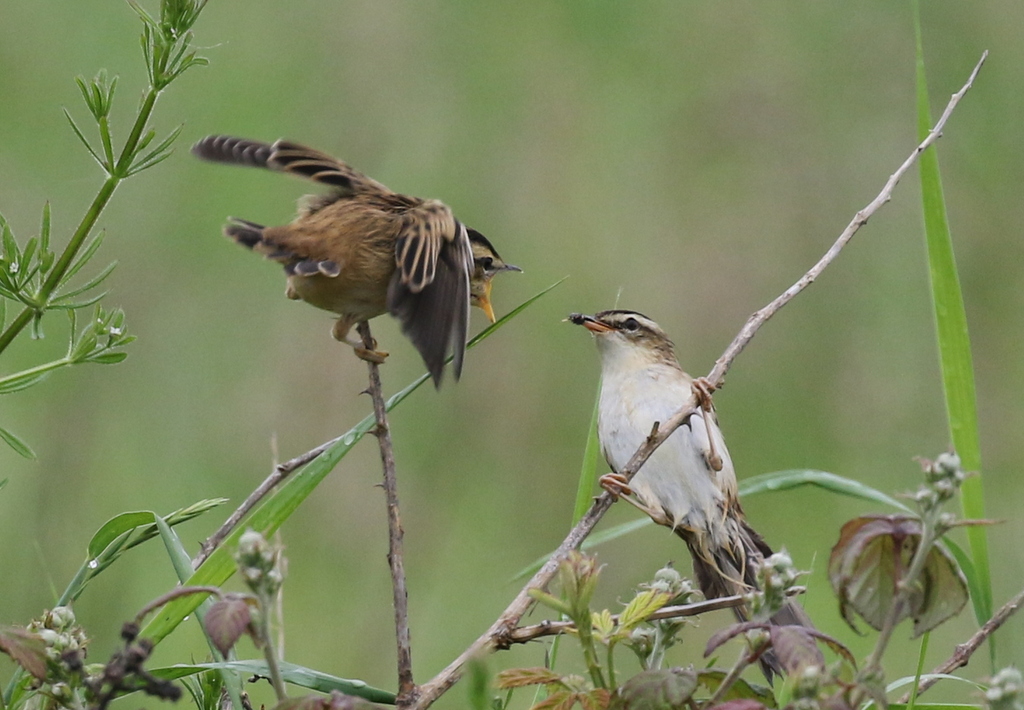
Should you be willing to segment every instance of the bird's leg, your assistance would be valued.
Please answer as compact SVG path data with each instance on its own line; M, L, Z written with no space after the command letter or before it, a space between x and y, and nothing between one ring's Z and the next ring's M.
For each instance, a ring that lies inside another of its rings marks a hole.
M377 344L374 338L372 350L365 348L361 340L357 340L349 338L349 331L356 322L349 318L341 317L335 323L332 329L332 334L335 339L352 347L357 357L361 359L379 364L383 364L389 353L377 350Z
M622 499L634 506L654 520L657 524L672 526L672 524L661 510L657 510L646 505L637 498L623 475L614 471L601 476L598 481L599 485L616 500Z
M716 387L705 377L699 377L694 379L691 386L700 408L708 436L709 448L708 462L714 471L720 471L723 467L723 460L716 450L714 432L718 425L713 420L713 410L712 393Z

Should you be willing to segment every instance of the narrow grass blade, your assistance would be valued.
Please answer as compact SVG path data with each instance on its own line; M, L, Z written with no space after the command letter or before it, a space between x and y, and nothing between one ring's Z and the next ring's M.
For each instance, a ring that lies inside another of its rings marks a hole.
M339 438L322 454L288 478L273 495L263 502L246 520L245 525L269 537L280 527L358 441L377 424L372 413ZM235 570L233 551L244 528L240 525L188 580L186 584L220 586L231 577ZM169 604L142 629L141 635L157 643L172 632L200 603L191 597L182 597ZM469 341L466 347L470 348L481 342L563 281L563 278L530 298ZM429 374L425 373L387 400L385 407L389 412L429 379Z
M813 485L834 493L883 504L907 512L912 512L905 504L886 494L863 483L824 471L809 469L795 469L764 474L748 478L740 482L739 492L741 497L751 496L767 492L782 491L806 485Z
M180 583L184 583L192 574L191 558L185 549L180 539L163 518L154 514L155 522ZM245 707L241 699L242 680L238 672L227 668L218 669L224 686L232 701L232 705L235 710L241 710ZM206 639L211 652L215 658L223 658L206 629L205 616L213 601L210 597L202 597L196 611L196 619Z
M35 453L25 441L12 432L5 428L0 427L0 438L5 442L17 453L26 459L33 460L37 458Z
M342 678L291 663L280 662L282 676L286 682L316 691L326 693L336 690L346 694L361 697L374 702L389 704L395 704L395 694L376 688L360 680ZM181 664L149 670L157 678L172 680L183 678L210 670L230 670L246 676L268 677L269 673L265 662L253 660L241 660L228 662L193 664Z
M807 485L814 485L831 492L873 502L881 503L906 512L911 512L907 506L886 494L860 482L823 471L807 469L798 469L768 473L746 479L740 482L739 495L745 497L770 492L783 491ZM581 547L586 550L629 534L653 523L649 518L642 518L617 525L589 536ZM525 567L516 574L512 581L527 577L532 574L545 563L552 553L548 553Z
M587 511L592 503L597 476L597 469L599 460L600 446L598 435L598 421L600 390L599 384L588 432L588 437L586 443L580 477L578 485L573 514L573 525L577 523Z
M963 484L961 497L964 516L970 519L985 519L981 472L981 462L974 376L966 316L953 250L944 200L936 149L934 145L923 152L919 161L924 222L926 236L930 279L947 412L952 442L965 470L976 473ZM987 535L985 526L968 527L967 534L979 595L971 595L977 622L981 625L991 617L993 605ZM917 122L919 139L923 140L930 130L931 123L918 2L912 0L916 46ZM995 636L988 639L993 665L995 661Z

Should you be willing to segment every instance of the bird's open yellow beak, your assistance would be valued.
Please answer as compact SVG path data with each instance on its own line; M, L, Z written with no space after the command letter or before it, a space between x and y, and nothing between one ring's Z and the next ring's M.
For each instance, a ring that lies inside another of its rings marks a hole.
M496 322L496 318L490 298L492 286L492 282L488 281L483 285L483 293L476 298L476 305L482 309L492 324Z

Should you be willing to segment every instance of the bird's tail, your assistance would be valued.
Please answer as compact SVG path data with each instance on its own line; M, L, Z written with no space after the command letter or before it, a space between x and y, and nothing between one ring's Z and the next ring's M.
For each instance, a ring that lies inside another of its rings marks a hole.
M727 514L717 541L712 534L697 534L692 531L677 528L675 532L686 542L691 554L696 579L706 599L745 594L757 587L756 572L762 561L774 553L761 536L739 516ZM768 620L771 624L780 626L795 625L813 628L812 622L802 607L796 601L789 601ZM760 656L759 663L766 678L771 682L774 675L781 675L783 669L774 651L770 648ZM749 610L744 606L734 607L735 616L741 621L749 620Z
M231 218L228 224L224 226L224 234L239 244L272 260L290 267L297 263L297 258L292 252L278 244L272 235L277 228L268 228L256 223L238 218Z

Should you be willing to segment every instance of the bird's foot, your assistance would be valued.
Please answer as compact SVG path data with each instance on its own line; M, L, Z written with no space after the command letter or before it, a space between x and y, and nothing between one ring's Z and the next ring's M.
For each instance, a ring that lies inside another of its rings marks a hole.
M693 379L691 386L698 404L704 412L711 411L713 406L712 394L717 388L704 376Z
M626 477L618 473L611 472L601 476L598 481L599 485L616 499L630 496L634 493L629 486Z
M374 342L374 349L368 349L364 347L354 347L353 349L357 357L365 361L377 364L383 364L390 353L376 350L376 342Z
M616 499L620 499L632 505L645 514L652 518L657 524L672 527L672 523L660 509L655 509L638 500L626 479L622 474L612 472L601 476L598 480L599 485Z

